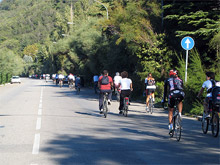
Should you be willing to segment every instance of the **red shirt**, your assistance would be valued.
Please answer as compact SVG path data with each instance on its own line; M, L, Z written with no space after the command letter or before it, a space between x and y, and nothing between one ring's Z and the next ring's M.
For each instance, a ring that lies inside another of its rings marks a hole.
M101 76L101 78L100 76L98 81L100 84L100 90L111 90L111 84L113 81L111 77L109 76L108 75L109 80L109 84L105 85L103 85L101 84L101 80L103 76Z

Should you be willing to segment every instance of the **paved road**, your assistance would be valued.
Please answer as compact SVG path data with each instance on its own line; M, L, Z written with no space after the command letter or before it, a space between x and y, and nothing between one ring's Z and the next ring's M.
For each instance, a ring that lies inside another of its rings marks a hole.
M210 132L205 136L201 130L201 123L191 118L183 117L183 124L184 128L182 138L180 142L169 138L168 134L167 119L167 112L160 109L156 109L154 115L146 114L144 104L141 104L132 102L129 113L127 118L118 115L118 104L115 100L110 107L111 111L106 119L98 113L98 104L97 95L94 95L92 90L87 89L83 89L79 95L67 88L67 86L60 88L56 86L51 82L46 83L42 80L27 79L23 79L21 84L6 85L0 88L0 165L44 165L89 164L112 165L131 164L131 165L142 164L220 164L220 137L216 138L212 137Z

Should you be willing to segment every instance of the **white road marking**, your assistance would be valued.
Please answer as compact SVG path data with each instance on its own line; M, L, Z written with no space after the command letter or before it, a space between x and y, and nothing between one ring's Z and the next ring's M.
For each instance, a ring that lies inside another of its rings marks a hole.
M38 111L38 115L42 115L42 108L39 108Z
M39 106L39 108L42 108L42 103L40 103Z
M36 130L42 129L41 128L41 119L42 118L38 117L36 126Z
M34 155L39 154L40 142L40 134L35 134L34 144L33 147L32 154L36 154Z

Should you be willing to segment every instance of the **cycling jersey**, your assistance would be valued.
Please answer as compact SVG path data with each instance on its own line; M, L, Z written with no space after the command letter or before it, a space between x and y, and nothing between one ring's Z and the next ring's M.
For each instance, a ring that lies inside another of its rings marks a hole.
M146 88L147 86L151 86L155 85L155 79L151 77L147 77L145 80Z
M168 95L170 95L172 91L182 91L183 89L183 82L179 77L171 76L171 77L165 80L164 85L164 102L165 100L165 99L168 93L170 94ZM183 94L183 98L184 97L184 93L180 93Z

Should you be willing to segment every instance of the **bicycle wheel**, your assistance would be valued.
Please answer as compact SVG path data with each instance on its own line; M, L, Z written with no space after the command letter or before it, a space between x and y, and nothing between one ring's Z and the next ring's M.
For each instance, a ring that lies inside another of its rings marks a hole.
M204 117L206 116L206 114L204 111L202 119L202 129L204 134L206 134L208 131L209 123L209 119Z
M103 112L105 119L107 116L108 109L107 104L107 99L105 97L103 104Z
M124 114L125 117L127 117L128 113L128 107L129 106L125 105Z
M219 117L218 113L214 112L213 111L212 122L212 135L215 137L217 137L219 132Z
M153 102L152 98L150 98L149 103L149 110L152 115L153 112Z
M180 141L181 137L181 133L182 129L181 124L181 119L179 114L177 115L175 121L176 119L175 126L175 133L177 141Z

